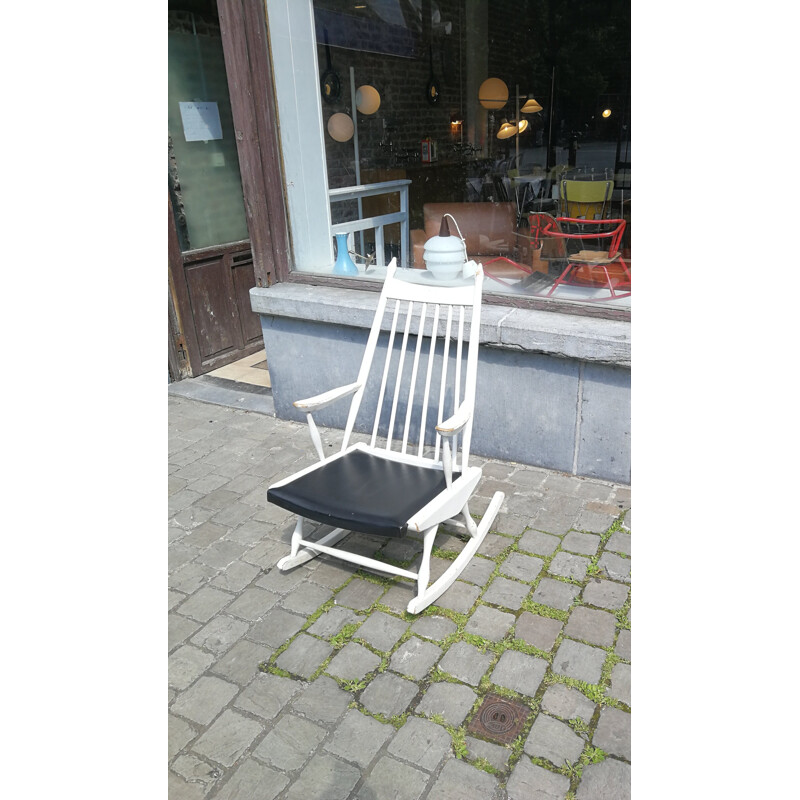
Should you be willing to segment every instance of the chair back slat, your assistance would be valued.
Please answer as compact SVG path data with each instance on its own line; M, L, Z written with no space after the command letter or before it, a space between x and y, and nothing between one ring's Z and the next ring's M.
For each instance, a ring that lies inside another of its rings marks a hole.
M431 382L433 370L439 319L440 305L436 303L434 310L428 355L425 386L424 387L420 429L419 444L417 453L418 457L423 457L424 447L425 430L430 396Z
M423 302L420 312L419 331L415 350L413 366L407 394L406 406L407 406L401 451L406 454L411 425L412 415L412 411L414 407L414 400L421 349L424 339L424 333L427 309L427 304Z
M479 273L474 286L453 287L417 285L394 277L394 270L390 264L358 378L361 387L353 398L345 430L344 449L356 424L371 430L370 446L375 447L379 438L385 437L385 448L439 463L442 457L442 442L434 427L451 416L466 399L474 402L480 310L480 298L483 274ZM471 421L460 437L452 437L453 465L458 468L460 452L462 469L466 469ZM385 348L385 353L376 359L376 352ZM369 428L364 415L371 416Z

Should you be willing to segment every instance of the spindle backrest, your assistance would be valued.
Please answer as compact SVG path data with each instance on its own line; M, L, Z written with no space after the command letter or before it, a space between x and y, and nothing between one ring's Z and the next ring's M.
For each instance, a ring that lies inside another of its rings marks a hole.
M385 440L384 449L401 453L410 460L442 462L441 437L434 428L460 409L469 412L469 421L452 445L454 470L465 470L468 464L475 396L483 273L479 266L475 278L441 283L416 270L397 270L395 259L388 268L357 380L361 386L352 398L342 448L346 449L357 419L364 425L365 418L371 418L371 447L378 447L378 439Z

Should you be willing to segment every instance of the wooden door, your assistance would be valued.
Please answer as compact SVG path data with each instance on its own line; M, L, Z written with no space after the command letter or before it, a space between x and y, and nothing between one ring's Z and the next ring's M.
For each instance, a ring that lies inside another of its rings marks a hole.
M186 212L181 203L179 165L172 158L168 216L170 289L173 300L171 323L172 348L169 374L174 372L177 351L180 377L200 375L257 351L263 346L259 316L251 310L249 291L254 286L270 286L276 271L288 270L288 241L280 175L264 10L256 0L219 0L215 3L201 2L206 30L218 26L227 77L227 91L233 130L225 130L225 137L237 144L225 157L238 157L247 239L191 249L186 230ZM218 80L215 97L222 94Z

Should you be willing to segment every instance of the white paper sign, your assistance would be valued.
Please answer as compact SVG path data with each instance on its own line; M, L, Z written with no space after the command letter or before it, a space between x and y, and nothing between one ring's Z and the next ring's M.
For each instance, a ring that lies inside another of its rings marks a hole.
M217 102L179 102L185 138L186 141L209 141L223 138Z

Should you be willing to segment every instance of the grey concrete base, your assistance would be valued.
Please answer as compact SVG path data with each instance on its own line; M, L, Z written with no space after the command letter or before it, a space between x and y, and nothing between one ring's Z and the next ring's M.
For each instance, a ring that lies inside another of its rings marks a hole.
M630 358L629 323L484 305L480 339L481 345L476 414L472 446L474 454L548 468L576 475L630 483ZM280 418L302 421L306 417L292 406L292 402L356 380L378 293L281 284L269 289L251 289L252 308L260 314L276 415ZM347 401L327 407L315 419L323 425L343 429L348 409ZM366 431L369 416L355 428ZM334 291L344 292L343 296L330 297Z

